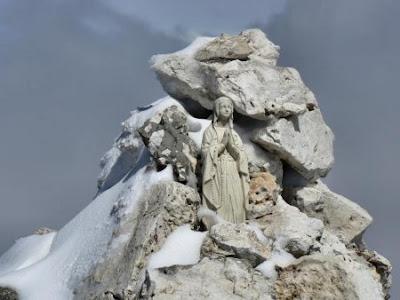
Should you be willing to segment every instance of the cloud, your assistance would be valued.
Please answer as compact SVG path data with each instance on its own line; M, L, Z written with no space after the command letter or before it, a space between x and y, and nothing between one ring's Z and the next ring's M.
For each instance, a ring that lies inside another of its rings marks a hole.
M111 1L103 0L104 3L117 12L123 15L144 20L155 30L160 31L175 36L179 35L190 39L199 34L206 34L235 33L239 32L254 22L267 22L275 15L283 11L285 6L286 0L249 0L245 1L235 0L223 0L215 1L211 0L195 1L178 0L170 1L148 0L139 0L135 1L125 0L119 0Z

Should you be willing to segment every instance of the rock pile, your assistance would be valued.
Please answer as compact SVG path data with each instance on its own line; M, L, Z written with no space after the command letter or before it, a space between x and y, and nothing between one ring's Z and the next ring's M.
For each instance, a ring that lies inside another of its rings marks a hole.
M187 48L172 54L155 55L152 59L152 66L165 90L170 96L142 111L138 110L124 124L135 124L124 128L124 137L134 158L142 141L158 167L171 164L177 181L186 183L188 176L202 176L198 173L201 135L210 120L194 118L184 107L196 107L195 102L211 113L214 100L222 95L233 99L235 111L235 128L242 137L248 156L251 175L248 217L246 224L237 225L225 222L209 211L209 217L215 219L214 224L203 239L195 262L161 266L151 269L148 262L155 251L159 251L174 227L188 224L193 231L205 230L194 215L200 201L199 183L184 187L178 183L169 183L170 189L166 194L158 192L143 199L148 211L137 212L134 221L124 221L135 229L125 245L120 246L122 253L118 260L114 256L99 265L82 287L76 291L78 299L95 299L95 295L108 295L110 299L260 299L387 299L390 285L390 263L377 253L367 250L362 241L362 234L372 222L371 216L357 204L329 190L321 181L333 165L333 134L325 123L314 95L304 84L298 72L291 68L277 66L278 49L260 30L251 29L234 36L224 35L214 38L198 38ZM174 199L180 199L181 207L173 206L180 214L166 209ZM165 213L172 218L167 222L158 222ZM110 282L101 288L94 282ZM112 160L117 162L122 154ZM103 176L103 182L110 181ZM181 247L192 247L188 244Z
M346 198L331 191L321 181L333 165L333 134L325 123L314 95L303 82L298 72L292 68L278 66L279 47L275 45L259 29L249 29L235 36L224 35L214 38L198 38L188 47L176 53L157 55L152 58L152 66L168 96L146 107L136 109L124 123L122 133L101 161L102 171L98 179L99 195L122 181L122 192L116 194L107 221L114 229L100 260L96 262L74 288L74 299L350 299L369 300L388 299L391 282L391 266L389 261L374 251L367 250L361 236L373 220L363 208ZM249 204L246 223L232 224L220 219L214 212L201 209L201 168L200 151L203 132L209 124L213 103L219 96L226 96L233 100L235 110L234 121L235 130L241 135L248 158L250 175ZM129 184L129 177L151 174L150 187L143 191L141 187ZM213 226L207 231L199 220L199 215L207 218ZM203 110L201 114L192 109L200 106ZM13 292L0 289L1 293ZM170 170L173 176L165 176ZM140 197L136 199L138 189Z

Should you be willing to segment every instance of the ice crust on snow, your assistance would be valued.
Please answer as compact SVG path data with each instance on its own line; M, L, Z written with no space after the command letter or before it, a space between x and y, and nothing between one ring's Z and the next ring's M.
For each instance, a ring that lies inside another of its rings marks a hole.
M47 255L41 260L24 269L10 268L5 273L2 267L0 271L4 274L0 277L0 285L9 286L15 288L23 300L51 300L55 299L62 300L71 299L73 290L89 272L95 263L99 261L107 249L112 239L112 233L116 224L110 213L115 202L124 197L127 212L135 209L143 191L155 183L165 180L173 180L171 168L167 168L160 172L149 170L145 165L131 177L118 183L100 195L55 235L53 243ZM45 253L49 243L42 243L42 247L37 247L36 251L31 253L31 257L25 259L31 259L41 253ZM8 257L18 256L19 247L6 253ZM1 260L7 260L2 255Z
M167 267L174 265L192 265L197 263L200 258L200 251L203 241L207 234L207 232L199 232L191 230L189 223L188 225L183 225L175 229L168 237L161 249L150 257L149 264L149 268L152 269Z

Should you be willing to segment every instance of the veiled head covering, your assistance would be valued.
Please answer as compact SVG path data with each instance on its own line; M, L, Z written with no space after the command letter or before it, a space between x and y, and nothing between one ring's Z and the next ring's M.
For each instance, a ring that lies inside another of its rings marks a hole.
M233 114L234 108L233 103L231 99L225 96L222 96L215 100L214 104L213 119L213 123L214 125L217 121L219 116L219 108L221 103L225 102L229 102L232 108L232 112L228 122L229 122L229 126L232 130L233 126Z

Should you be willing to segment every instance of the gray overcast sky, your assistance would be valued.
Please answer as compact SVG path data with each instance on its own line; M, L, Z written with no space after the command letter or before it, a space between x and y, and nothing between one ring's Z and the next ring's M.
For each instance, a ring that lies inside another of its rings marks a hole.
M398 199L400 138L398 118L400 104L398 95L400 60L399 22L400 2L393 0L369 0L337 1L317 0L187 1L183 0L159 1L98 0L94 1L62 0L0 0L0 253L5 251L17 237L29 234L39 226L59 228L90 202L94 194L99 160L118 134L120 124L136 106L150 103L164 94L148 66L148 60L152 54L175 51L185 46L187 40L197 34L208 33L235 32L256 25L264 29L272 40L282 47L280 64L296 67L308 85L316 94L326 120L336 135L335 153L336 163L326 181L333 190L346 196L368 209L375 219L366 236L368 245L388 257L397 268L399 260L400 243L398 233L400 204ZM393 298L399 298L397 270L395 268Z

